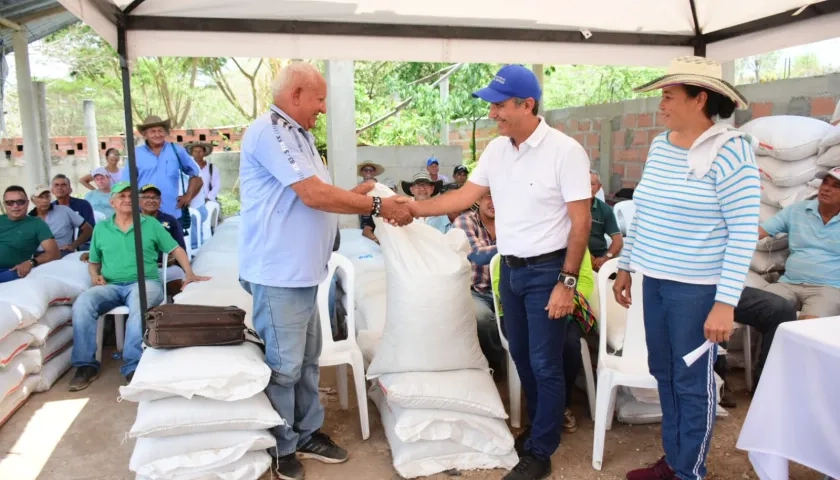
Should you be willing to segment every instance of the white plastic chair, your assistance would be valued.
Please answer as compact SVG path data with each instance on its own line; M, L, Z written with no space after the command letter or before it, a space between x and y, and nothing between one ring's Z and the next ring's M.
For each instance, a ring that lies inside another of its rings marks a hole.
M205 206L206 206L208 212L207 219L204 223L205 230L204 231L204 237L205 241L209 239L213 234L217 225L220 211L220 205L216 202L211 200L211 201L206 202Z
M101 221L108 219L107 215L99 211L94 210L94 218L97 223Z
M642 274L632 274L632 305L627 311L627 317L624 344L621 356L607 353L607 332L609 328L608 301L613 289L608 286L609 277L617 271L618 259L611 259L605 263L597 274L597 281L600 294L599 342L598 375L592 463L594 469L601 471L606 430L611 428L615 405L617 387L622 386L641 388L657 388L657 382L649 372L644 325L642 297Z
M123 351L125 335L125 324L129 311L128 306L119 306L107 312L99 317L97 322L96 345L97 343L96 360L101 363L104 337L105 315L114 315L115 334L117 350L119 352ZM161 304L167 304L166 288L167 278L167 269L164 264L160 278L164 293L164 297Z
M337 253L333 253L328 265L329 269L326 279L318 288L317 299L323 342L319 363L320 367L337 366L337 387L340 405L343 410L348 410L347 364L352 366L361 425L362 439L367 440L370 435L366 385L363 355L356 341L355 316L355 277L353 265L347 258ZM346 308L347 340L334 341L330 319L329 291L332 277L337 272L345 293L344 299Z
M203 228L201 220L201 213L196 209L191 207L189 208L190 216L196 220L191 222L189 233L190 238L198 238L196 251L201 247L204 241L203 232Z
M622 234L626 236L629 229L636 210L634 202L630 199L614 204L613 208L619 228Z
M508 385L509 395L509 413L511 426L514 428L520 428L521 424L521 382L514 362L509 352L509 345L502 328L502 324L499 314L500 309L499 304L498 292L491 288L493 294L494 310L501 343L506 352ZM497 254L491 259L490 268L492 279L492 272L499 271L501 259L501 254Z

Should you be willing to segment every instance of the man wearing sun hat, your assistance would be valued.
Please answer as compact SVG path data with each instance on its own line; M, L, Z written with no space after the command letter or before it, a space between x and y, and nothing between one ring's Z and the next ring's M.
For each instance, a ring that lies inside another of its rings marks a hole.
M101 365L96 358L97 344L97 323L100 316L119 306L127 306L129 312L125 327L122 374L130 383L143 351L142 346L143 338L134 237L134 225L130 184L126 182L118 182L112 189L111 203L116 213L113 217L99 222L94 230L88 261L88 268L93 286L81 294L73 303L72 314L74 340L72 350L71 365L77 369L69 385L70 392L84 389L98 377ZM185 284L208 279L194 275L185 252L161 225L158 221L145 215L141 215L142 248L145 271L145 285L149 308L153 307L163 302L164 294L159 278L157 260L159 253L172 254L186 274Z
M441 180L433 181L427 172L420 172L414 175L411 182L402 181L402 188L404 193L418 201L423 201L440 194L443 189L443 183ZM422 219L426 224L436 229L442 233L447 233L452 227L452 222L447 215L435 215Z
M357 175L362 178L362 181L374 180L375 181L377 177L384 173L385 169L383 166L370 161L366 161L359 164L357 170Z
M550 458L559 445L564 422L565 390L563 351L568 321L574 310L574 294L591 227L590 209L589 158L578 142L550 126L538 114L542 90L536 77L530 69L520 65L508 65L499 70L488 86L472 94L490 104L489 117L497 122L500 136L489 143L468 180L462 187L446 195L409 204L415 217L425 217L465 210L491 191L496 213L497 248L503 259L501 273L501 301L505 305L506 335L526 397L531 425L518 439L520 461L505 480L535 480L549 477L551 470Z

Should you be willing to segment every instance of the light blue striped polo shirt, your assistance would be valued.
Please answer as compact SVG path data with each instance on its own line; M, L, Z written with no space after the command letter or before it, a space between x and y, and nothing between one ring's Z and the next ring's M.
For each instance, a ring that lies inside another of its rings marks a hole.
M834 217L825 225L818 210L818 199L794 203L766 221L761 227L771 235L787 232L790 254L785 265L785 274L780 278L781 282L796 284L828 285L840 289L840 216Z
M651 145L642 178L634 193L636 212L629 229L618 268L640 272L649 277L703 285L717 285L716 301L734 306L738 303L757 241L760 198L760 180L753 150L747 141L739 137L726 142L706 175L701 180L689 174L688 151L670 143L666 132L657 136Z

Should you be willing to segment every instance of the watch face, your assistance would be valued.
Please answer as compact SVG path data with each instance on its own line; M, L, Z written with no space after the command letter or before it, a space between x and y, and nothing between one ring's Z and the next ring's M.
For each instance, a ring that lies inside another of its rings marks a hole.
M576 285L576 279L573 277L566 277L564 281L565 285L570 288L574 288Z

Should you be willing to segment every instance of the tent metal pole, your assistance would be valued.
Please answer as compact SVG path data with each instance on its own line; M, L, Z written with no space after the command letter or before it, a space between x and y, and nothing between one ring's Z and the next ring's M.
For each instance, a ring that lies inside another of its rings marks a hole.
M143 257L140 208L139 203L138 173L136 162L130 86L130 75L127 52L126 29L119 23L117 29L118 42L117 49L119 57L122 80L124 106L127 156L131 188L132 212L135 249L141 319L141 332L145 331L145 315L147 308L147 295L145 285L145 275Z

